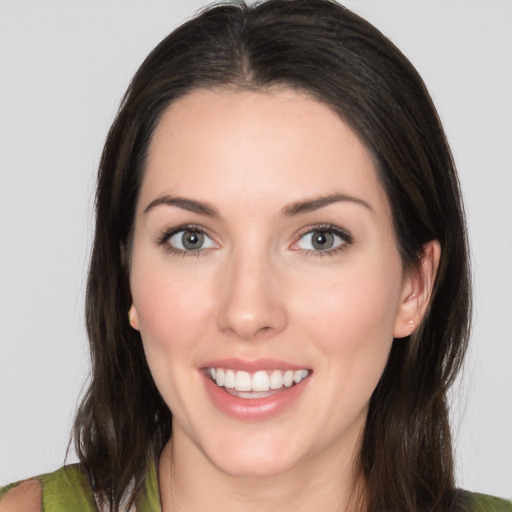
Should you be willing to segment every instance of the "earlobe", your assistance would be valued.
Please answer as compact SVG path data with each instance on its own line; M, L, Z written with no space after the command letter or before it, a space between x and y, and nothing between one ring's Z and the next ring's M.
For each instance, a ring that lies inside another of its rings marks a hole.
M402 294L395 323L394 334L394 338L402 338L411 335L421 322L429 305L434 285L436 275L441 253L441 248L438 240L432 240L425 244L422 251L417 268L412 269L404 279Z
M132 328L136 330L139 330L139 324L138 315L135 306L132 304L130 308L128 313L128 317L129 323Z

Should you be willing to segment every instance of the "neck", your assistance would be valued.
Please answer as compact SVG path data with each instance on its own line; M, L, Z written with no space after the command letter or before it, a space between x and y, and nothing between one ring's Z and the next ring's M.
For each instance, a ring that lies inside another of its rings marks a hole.
M320 459L312 458L286 472L275 475L251 477L227 474L214 466L195 446L188 438L183 438L175 432L162 452L159 467L159 477L162 512L196 512L207 510L214 512L237 512L241 510L252 512L264 510L278 510L284 512L310 512L315 509L324 512L341 512L361 510L357 505L358 491L362 489L361 478L357 479L354 470L357 451L353 449L347 452L332 450Z

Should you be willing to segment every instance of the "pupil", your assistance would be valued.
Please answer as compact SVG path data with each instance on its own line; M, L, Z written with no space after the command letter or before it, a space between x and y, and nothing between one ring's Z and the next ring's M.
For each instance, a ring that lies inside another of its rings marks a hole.
M203 239L204 237L202 233L196 232L187 231L182 235L182 240L183 246L187 249L192 249L190 250L196 249L202 245Z
M320 231L315 231L312 238L312 242L315 249L324 250L332 248L334 241L334 237L332 233Z

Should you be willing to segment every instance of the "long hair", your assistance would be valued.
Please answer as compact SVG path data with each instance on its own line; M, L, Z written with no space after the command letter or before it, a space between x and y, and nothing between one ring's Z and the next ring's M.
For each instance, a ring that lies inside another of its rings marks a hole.
M394 341L385 372L372 396L357 465L364 482L363 503L367 511L455 511L454 472L446 394L461 365L468 339L471 307L466 227L454 162L436 111L420 75L402 53L371 24L331 0L269 0L249 6L239 0L209 7L171 33L147 57L132 80L109 133L100 162L96 201L96 228L87 286L86 317L92 360L92 380L75 419L74 434L76 449L83 466L91 475L95 489L109 495L114 511L128 488L131 500L142 490L146 469L156 460L171 434L172 414L158 392L146 362L139 333L131 329L126 318L131 302L128 275L130 243L136 205L150 140L163 112L174 101L196 88L228 87L263 91L279 85L306 92L332 108L354 130L371 155L390 204L404 268L417 268L425 242L439 240L442 250L431 302L423 321L412 336Z

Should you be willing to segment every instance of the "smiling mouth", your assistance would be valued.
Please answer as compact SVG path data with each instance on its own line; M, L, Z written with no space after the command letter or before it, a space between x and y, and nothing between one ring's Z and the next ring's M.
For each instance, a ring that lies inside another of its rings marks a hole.
M205 373L218 387L222 388L228 393L241 398L250 398L248 399L263 398L278 393L299 383L310 376L311 370L306 369L294 370L261 370L254 372L221 368L207 368Z

